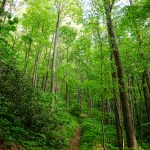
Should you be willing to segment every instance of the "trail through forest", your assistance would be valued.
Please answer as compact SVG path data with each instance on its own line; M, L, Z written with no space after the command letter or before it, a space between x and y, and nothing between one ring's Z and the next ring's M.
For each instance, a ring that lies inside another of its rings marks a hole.
M79 150L81 139L81 137L82 129L80 125L76 130L74 137L71 139L70 144L70 150Z
M140 150L150 150L150 47L150 0L0 0L0 150L106 150L121 150L125 149Z

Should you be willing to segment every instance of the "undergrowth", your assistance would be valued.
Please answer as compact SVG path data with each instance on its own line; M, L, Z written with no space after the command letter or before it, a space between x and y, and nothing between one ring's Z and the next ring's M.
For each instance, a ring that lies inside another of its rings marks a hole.
M54 113L50 111L49 105L50 103L49 99L50 95L43 93L38 90L33 89L32 85L31 85L22 78L22 74L16 69L14 67L8 66L1 64L0 75L0 109L0 140L4 147L11 147L11 145L18 144L28 150L33 150L42 149L40 150L68 149L69 141L77 126L77 122L75 117L72 117L62 105L58 103L56 107L56 111Z

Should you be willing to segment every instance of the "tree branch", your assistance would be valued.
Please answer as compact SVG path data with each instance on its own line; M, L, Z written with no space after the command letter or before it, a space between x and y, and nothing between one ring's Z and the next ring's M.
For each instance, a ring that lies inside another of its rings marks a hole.
M115 2L115 0L112 0L112 3L110 5L110 12L111 12Z

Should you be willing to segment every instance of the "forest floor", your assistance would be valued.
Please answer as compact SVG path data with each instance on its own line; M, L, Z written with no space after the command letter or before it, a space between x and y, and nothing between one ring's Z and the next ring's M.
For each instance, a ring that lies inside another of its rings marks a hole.
M79 150L80 146L81 140L82 129L81 126L77 126L79 127L77 128L74 135L70 141L70 150ZM6 149L5 145L6 144L2 142L2 144L0 140L0 142L0 150L23 150L23 148L22 147L18 145L14 145L14 146L8 148L8 146Z
M79 126L76 130L75 134L71 140L70 143L70 150L79 150L81 139L82 128Z

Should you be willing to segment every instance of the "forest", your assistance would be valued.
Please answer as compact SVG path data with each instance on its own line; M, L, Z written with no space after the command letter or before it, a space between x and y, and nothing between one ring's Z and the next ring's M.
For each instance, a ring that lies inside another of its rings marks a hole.
M150 0L0 0L0 150L150 150Z

